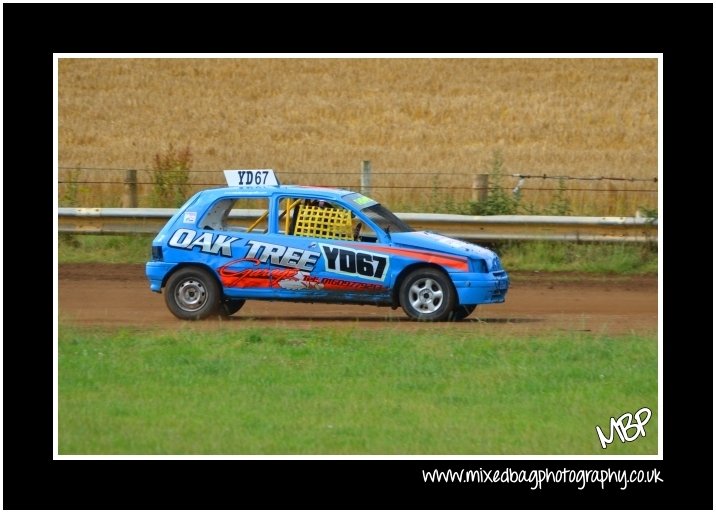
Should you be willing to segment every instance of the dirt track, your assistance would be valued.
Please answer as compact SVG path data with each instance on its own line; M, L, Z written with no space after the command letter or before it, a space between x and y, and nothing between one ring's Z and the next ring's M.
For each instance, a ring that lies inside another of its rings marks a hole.
M546 275L535 273L511 273L512 284L505 304L481 306L464 322L449 324L441 323L431 324L411 322L401 310L365 306L249 301L240 312L228 320L211 320L191 324L205 328L284 326L321 328L326 326L352 323L366 329L400 325L400 329L428 329L441 330L449 326L474 330L525 333L537 333L556 330L603 333L657 333L657 277L605 277ZM59 316L61 323L112 327L165 328L185 328L187 323L174 318L165 306L163 296L150 292L143 265L89 264L64 264L59 267Z

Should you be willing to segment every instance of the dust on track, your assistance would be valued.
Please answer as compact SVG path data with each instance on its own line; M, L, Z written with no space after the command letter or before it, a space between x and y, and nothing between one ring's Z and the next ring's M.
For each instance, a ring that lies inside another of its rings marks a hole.
M172 316L165 305L163 295L150 292L143 264L61 264L58 269L59 317L61 324L110 328L123 327L142 329L241 329L274 326L316 329L350 324L361 330L392 327L401 330L421 330L467 332L530 334L559 331L616 334L631 333L648 334L657 332L658 285L656 276L599 276L552 273L511 273L511 287L504 304L480 306L467 320L455 323L421 323L410 321L401 309L367 306L256 301L248 301L240 311L229 319L214 319L198 322L181 321Z

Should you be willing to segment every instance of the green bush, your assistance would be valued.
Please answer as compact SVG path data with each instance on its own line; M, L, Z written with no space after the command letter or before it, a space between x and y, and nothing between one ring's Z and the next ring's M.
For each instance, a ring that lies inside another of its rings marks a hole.
M567 216L571 214L571 210L570 203L567 197L567 193L566 178L560 177L558 181L558 187L545 213L548 215L561 216Z
M503 186L503 179L506 173L503 155L500 150L494 150L489 166L488 181L488 194L486 200L478 202L469 202L466 208L456 208L454 213L465 213L475 215L513 215L517 214L534 215L547 215L566 216L572 214L570 202L567 196L567 179L563 177L559 179L557 188L548 206L544 209L540 209L529 203L523 203L521 191L522 179L518 182L518 186L512 191Z
M470 213L474 215L512 215L517 213L517 209L519 205L519 195L515 196L510 195L503 187L502 182L504 171L504 159L500 150L494 150L490 164L488 192L487 199L481 202L470 202L469 207Z
M153 188L152 199L154 207L179 207L187 200L189 186L189 173L192 163L192 153L188 146L182 149L175 149L171 143L165 152L155 154L152 164L152 176Z

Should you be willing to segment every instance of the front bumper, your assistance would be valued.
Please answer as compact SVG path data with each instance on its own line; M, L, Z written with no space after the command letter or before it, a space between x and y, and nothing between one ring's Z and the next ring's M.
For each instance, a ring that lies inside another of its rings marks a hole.
M150 262L147 262L145 270L146 275L150 283L150 289L154 292L161 292L162 285L165 277L177 264L154 261Z
M455 273L450 275L457 291L459 304L466 305L494 303L501 303L505 301L505 297L509 287L509 275L504 271L498 271L489 273Z

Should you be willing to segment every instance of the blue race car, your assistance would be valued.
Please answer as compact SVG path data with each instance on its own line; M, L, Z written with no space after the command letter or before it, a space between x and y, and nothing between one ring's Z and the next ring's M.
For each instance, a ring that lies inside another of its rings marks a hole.
M272 170L229 170L225 172L229 187L199 191L182 206L152 242L152 260L145 265L152 292L161 293L164 288L166 303L170 311L179 319L196 320L218 315L228 316L238 311L247 300L289 301L364 304L402 308L411 319L429 321L464 320L479 304L504 302L510 279L495 253L482 247L429 232L414 230L379 203L359 193L329 188L280 185Z

